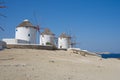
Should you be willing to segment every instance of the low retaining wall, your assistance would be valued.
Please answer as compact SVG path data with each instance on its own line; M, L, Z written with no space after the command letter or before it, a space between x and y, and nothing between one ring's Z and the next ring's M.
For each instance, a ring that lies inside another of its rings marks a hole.
M0 50L4 49L5 47L6 49L6 43L4 41L0 41Z
M7 44L7 48L13 48L26 49L36 49L49 50L55 50L58 49L54 46L48 46L36 45L27 45L15 44Z

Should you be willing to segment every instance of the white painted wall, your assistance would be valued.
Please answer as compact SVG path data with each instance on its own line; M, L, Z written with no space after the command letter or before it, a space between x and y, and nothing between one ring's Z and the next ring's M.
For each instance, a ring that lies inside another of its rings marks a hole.
M29 42L24 40L16 39L3 39L4 42L6 42L6 44L29 44Z
M40 35L40 45L46 45L47 41L48 42L54 45L54 36L52 35Z
M69 47L68 38L60 38L59 36L58 41L58 48L63 49L68 49Z
M37 30L31 27L17 27L16 29L16 33L15 38L18 39L25 40L29 42L31 44L36 44L36 36Z

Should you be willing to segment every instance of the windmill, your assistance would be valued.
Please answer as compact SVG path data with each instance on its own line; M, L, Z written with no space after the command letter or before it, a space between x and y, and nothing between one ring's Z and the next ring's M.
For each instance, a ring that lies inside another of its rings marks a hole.
M41 27L39 23L38 25L38 19L37 21L36 13L34 11L33 14L34 22L36 26L35 27L37 31L37 37L38 35L37 39L37 43L39 43L40 40L41 30L43 30L45 29Z
M68 41L71 48L74 48L78 46L76 45L81 45L79 44L81 43L77 42L77 38L76 35L74 35L71 31L71 29L68 34L68 40L70 41Z
M76 36L74 35L72 36L71 37L71 45L70 43L71 47L74 47L72 48L76 47L77 43L76 40Z

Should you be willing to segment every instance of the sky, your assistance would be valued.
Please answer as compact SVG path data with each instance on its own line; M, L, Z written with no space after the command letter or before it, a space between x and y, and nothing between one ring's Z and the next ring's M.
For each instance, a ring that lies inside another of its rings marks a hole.
M41 28L42 27L45 28L49 28L52 32L56 34L56 38L57 37L63 32L65 32L71 34L78 44L76 46L89 51L98 52L111 52L120 53L120 0L0 0L5 2L6 3L1 5L6 5L8 7L4 9L0 9L0 13L5 14L3 15L7 16L6 18L2 17L0 17L0 26L2 26L5 30L6 31L1 31L0 29L0 39L7 38L14 38L15 36L15 30L16 26L20 24L24 19L29 19L29 21L35 25L39 24Z

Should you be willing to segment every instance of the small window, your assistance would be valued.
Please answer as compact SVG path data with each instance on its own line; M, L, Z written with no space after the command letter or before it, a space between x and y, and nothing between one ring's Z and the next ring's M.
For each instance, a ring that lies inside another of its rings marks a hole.
M30 36L30 34L27 35Z
M18 31L17 28L16 31Z

